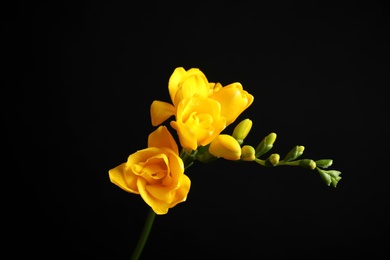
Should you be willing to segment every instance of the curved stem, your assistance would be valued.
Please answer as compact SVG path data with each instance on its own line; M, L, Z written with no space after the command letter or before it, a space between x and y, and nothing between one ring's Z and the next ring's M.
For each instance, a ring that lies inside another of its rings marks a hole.
M131 260L138 260L142 252L147 240L152 226L156 215L156 213L150 207L150 209L141 234L139 238L138 242L133 253L131 257Z

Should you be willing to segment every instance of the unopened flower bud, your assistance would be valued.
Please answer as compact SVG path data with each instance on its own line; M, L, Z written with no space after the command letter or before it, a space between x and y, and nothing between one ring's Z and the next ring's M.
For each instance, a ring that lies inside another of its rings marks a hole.
M256 148L255 151L255 156L258 157L266 153L273 147L273 143L275 142L277 136L275 133L271 133L263 139Z
M275 166L279 163L280 157L280 155L276 153L274 153L269 156L265 162L265 165L268 166Z
M228 160L239 160L241 156L241 147L237 140L231 136L226 134L221 134L215 139L210 143L209 150L210 154L211 154L217 157L221 157Z
M252 127L253 122L249 119L244 119L238 124L236 126L233 131L233 132L232 136L237 140L240 145L242 144L245 138L246 138Z
M290 150L283 160L284 161L286 162L291 161L296 159L303 154L303 152L305 148L304 146L298 146L298 145L296 146Z
M255 151L254 147L253 147L249 145L244 145L241 149L241 160L246 161L254 161L256 159L255 155Z
M313 170L316 168L316 162L311 159L301 159L303 160L299 160L299 166L301 166L301 167Z

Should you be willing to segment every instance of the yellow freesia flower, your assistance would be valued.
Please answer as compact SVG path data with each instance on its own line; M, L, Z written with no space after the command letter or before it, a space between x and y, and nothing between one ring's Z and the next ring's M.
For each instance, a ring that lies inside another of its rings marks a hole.
M171 121L171 125L178 133L181 145L186 149L196 150L199 145L207 145L215 138L229 125L234 122L239 115L253 103L254 97L243 89L242 85L238 82L230 84L224 87L219 83L210 83L202 72L198 68L193 68L186 71L183 67L178 67L174 71L169 80L168 87L172 103L157 100L153 101L150 108L151 120L153 127L162 123L170 117L175 115L175 120Z
M221 134L210 143L209 150L210 154L217 157L221 157L228 160L239 160L241 157L241 147L237 140L231 136L226 134Z
M178 146L173 137L165 126L160 126L148 136L148 148L137 151L129 156L127 162L121 164L109 171L109 176L111 181L124 190L131 193L139 194L143 199L153 210L157 214L161 215L167 213L169 209L173 207L177 204L186 200L190 188L191 182L189 178L184 173L184 164L182 160L179 156Z
M196 95L207 97L210 93L210 86L208 81L206 77L203 72L196 68L192 68L186 71L183 67L177 67L174 71L169 79L168 86L169 93L172 103L161 101L156 100L152 102L150 110L151 116L152 125L156 126L162 123L170 117L176 114L176 109L181 100Z
M248 93L247 91L243 90L241 83L235 82L223 87L220 83L216 83L214 86L211 82L212 91L209 97L218 101L221 105L221 115L226 118L226 124L229 125L235 121L238 116L252 104L254 100L254 96Z
M226 126L226 119L220 115L220 105L216 100L201 96L194 96L182 100L178 106L175 121L171 121L171 126L177 131L181 146L188 150L196 150L200 145L205 146L215 139Z

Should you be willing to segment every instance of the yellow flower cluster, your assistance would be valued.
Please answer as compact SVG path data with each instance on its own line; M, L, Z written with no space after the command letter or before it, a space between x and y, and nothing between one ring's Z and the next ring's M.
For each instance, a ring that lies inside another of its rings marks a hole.
M149 135L148 142L148 147L131 154L125 162L109 171L110 180L124 190L131 193L140 194L143 199L153 210L157 214L166 214L168 210L177 204L186 200L191 184L190 179L184 174L185 166L183 160L180 155L178 146L166 126L162 125L169 117L175 117L169 124L177 133L182 149L187 152L196 151L200 146L204 147L209 145L209 153L216 158L221 157L230 160L239 160L241 156L241 146L235 137L221 133L226 127L234 122L239 115L253 103L254 97L243 89L242 85L237 82L224 86L219 83L209 82L203 72L196 68L186 70L182 67L177 67L169 78L168 87L171 103L156 100L152 102L150 109L151 123L158 128ZM236 137L243 139L242 132L249 131L248 126L244 126L244 130L238 131L241 137Z
M323 159L315 161L310 159L298 159L303 153L305 147L300 145L295 146L283 158L277 153L273 153L265 159L260 159L272 148L276 138L276 133L271 133L263 138L256 148L250 145L243 145L244 141L252 127L251 119L245 119L238 123L234 129L232 135L221 133L224 129L235 121L254 101L254 97L246 91L240 83L236 82L223 86L219 83L209 82L203 72L196 68L186 70L182 67L177 67L173 72L168 82L168 89L171 102L157 100L153 101L150 107L151 124L158 128L148 135L148 147L129 155L127 161L110 170L109 175L111 181L124 190L131 193L139 194L155 213L161 215L167 213L169 209L181 202L185 201L190 190L191 182L185 171L194 161L210 162L219 158L234 161L244 161L255 162L263 166L272 167L284 165L295 166L318 171L323 181L328 185L336 186L340 179L341 171L331 170L325 170L334 162L330 159ZM180 151L175 139L164 124L169 118L172 118L169 124L176 133L181 147Z

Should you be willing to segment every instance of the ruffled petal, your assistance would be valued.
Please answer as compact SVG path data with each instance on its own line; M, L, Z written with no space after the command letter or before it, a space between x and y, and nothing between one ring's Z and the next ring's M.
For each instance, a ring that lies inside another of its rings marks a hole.
M139 194L138 188L137 185L137 181L138 177L127 167L127 163L123 163L110 170L109 171L109 177L112 183L116 184L117 186L126 191L132 193Z
M169 204L171 203L175 195L175 190L172 190L172 188L168 186L158 185L146 185L145 190L149 193L151 197L156 198L156 200L158 200L166 202Z
M175 97L178 90L182 81L186 76L187 74L186 70L182 67L177 67L172 74L169 79L168 84L168 88L172 103L173 102L174 102Z
M178 155L170 153L168 156L169 160L169 167L170 172L169 174L172 180L173 181L169 184L172 188L173 189L177 189L180 184L180 179L182 174L183 176L184 172L184 163L183 161Z
M211 98L200 96L193 96L195 97L183 99L179 104L177 108L176 121L171 121L170 124L176 130L178 134L181 146L186 149L196 150L199 145L205 146L213 140L226 126L226 118L221 116L221 108L219 102Z
M179 134L179 140L182 147L186 149L192 150L196 150L197 148L197 138L194 132L190 127L185 124L181 122L173 121L170 122L171 127L175 129Z
M175 109L173 105L169 103L162 101L161 101L156 100L152 102L150 109L150 113L152 125L155 126L159 125L165 121L170 117L174 115L175 115Z
M146 180L139 178L137 181L137 185L139 192L139 193L143 199L153 210L156 214L161 215L166 214L168 211L170 205L168 202L157 199L150 194L147 190L146 186L147 186Z
M127 161L128 165L133 165L138 164L138 163L147 161L150 158L160 153L160 149L156 147L149 147L138 151L134 153L129 156Z
M210 94L209 93L210 87L207 79L203 72L197 68L192 68L186 71L181 67L177 67L174 71L169 80L168 86L169 92L173 105L176 107L183 98L191 97L196 94L206 97Z
M171 208L178 204L178 203L186 201L191 185L191 181L190 181L189 177L183 174L180 180L180 186L176 191L175 196L172 201L170 205L170 209Z
M188 71L188 75L185 81L184 80L181 87L182 93L181 92L182 97L180 97L178 101L179 101L184 98L191 97L196 94L201 96L208 97L209 93L209 84L205 76L200 70L196 69L191 69Z
M177 155L179 153L178 148L178 146L172 135L169 131L166 126L160 126L148 136L148 147L168 148L172 149Z

